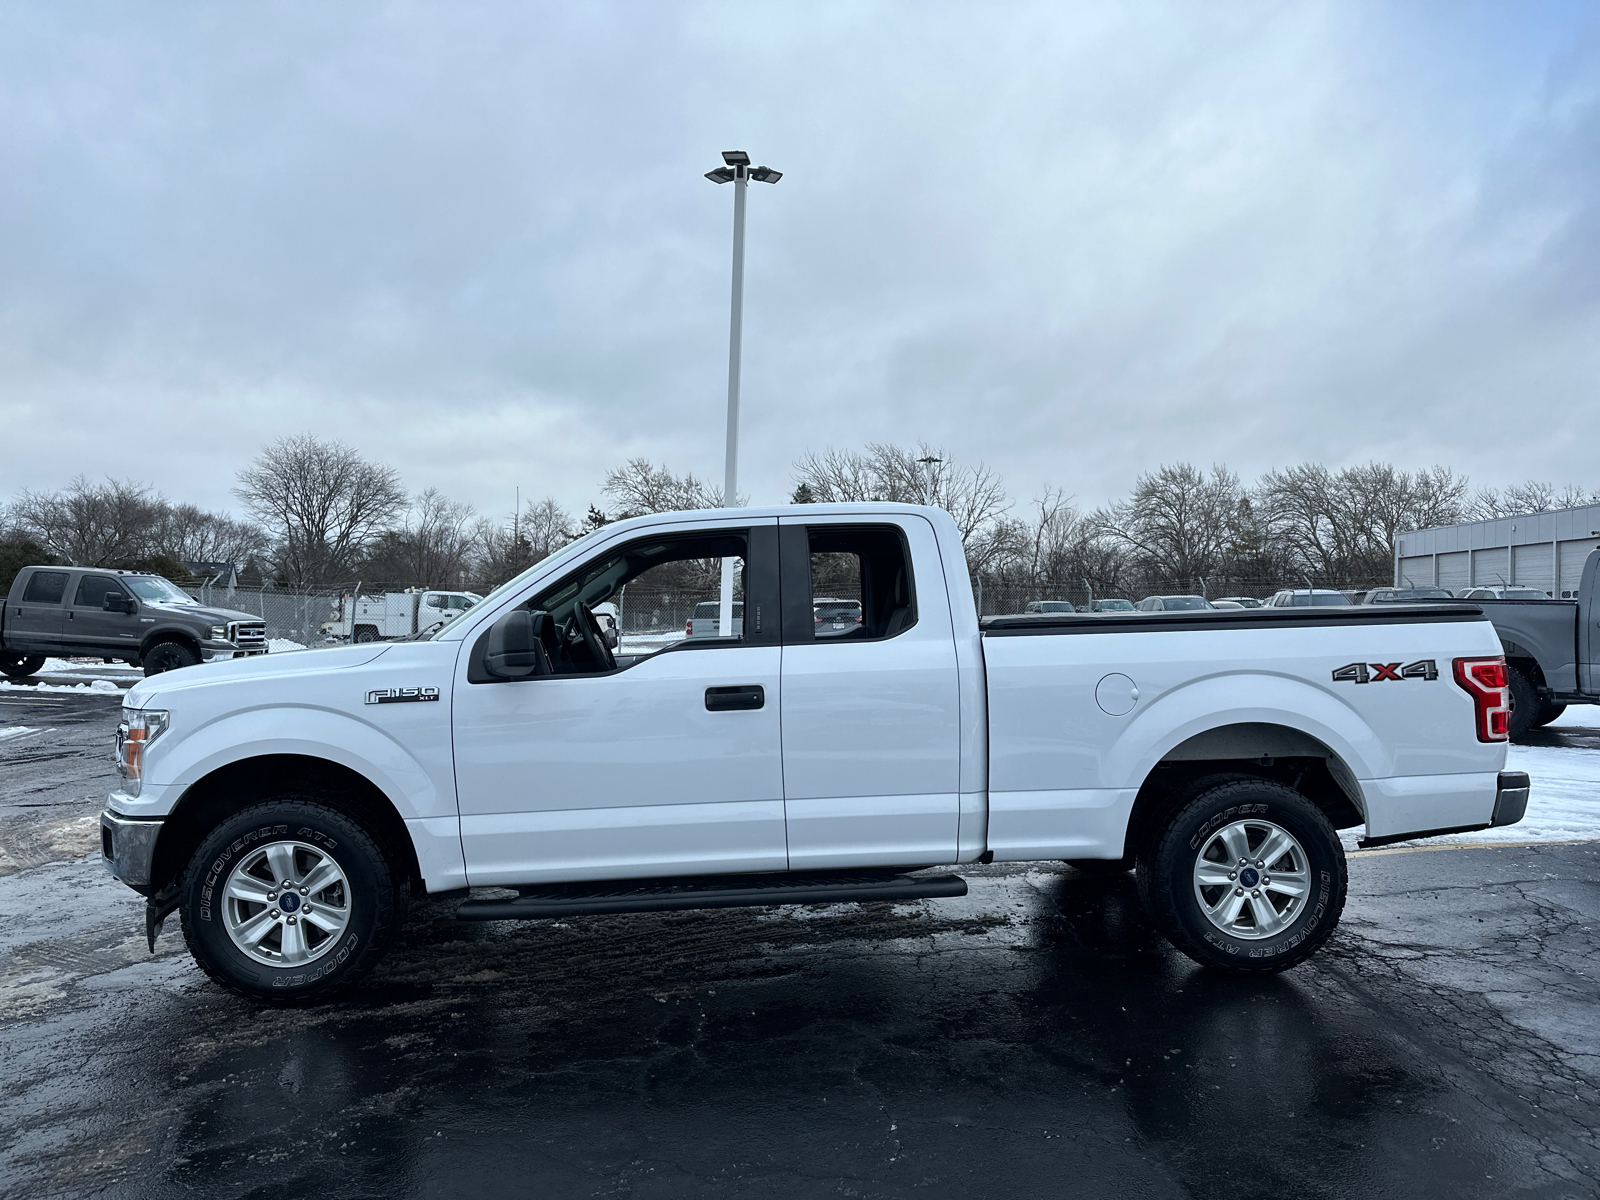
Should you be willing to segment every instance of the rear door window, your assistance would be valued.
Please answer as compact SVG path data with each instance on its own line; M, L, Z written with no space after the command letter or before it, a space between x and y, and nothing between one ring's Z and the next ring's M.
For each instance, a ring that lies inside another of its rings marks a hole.
M67 571L40 571L35 573L29 581L23 598L25 602L54 605L60 603L64 595L69 576Z
M903 533L892 526L813 526L784 536L804 539L803 554L785 549L785 640L791 642L883 639L896 636L916 623L915 589ZM797 604L788 600L791 595L802 597Z

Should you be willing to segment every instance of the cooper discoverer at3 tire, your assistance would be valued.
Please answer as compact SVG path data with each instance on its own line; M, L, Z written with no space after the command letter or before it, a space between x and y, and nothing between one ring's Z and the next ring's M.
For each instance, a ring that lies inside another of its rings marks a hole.
M299 1001L322 1000L355 980L382 957L392 939L403 907L395 877L379 846L356 821L308 796L288 796L251 806L224 821L205 838L187 866L181 886L179 910L186 944L201 967L220 986L253 998Z
M1319 949L1337 925L1347 893L1347 869L1342 846L1327 816L1311 801L1284 785L1262 780L1231 782L1209 789L1175 812L1152 838L1138 862L1138 888L1156 924L1172 944L1200 965L1243 973L1272 973L1300 964Z

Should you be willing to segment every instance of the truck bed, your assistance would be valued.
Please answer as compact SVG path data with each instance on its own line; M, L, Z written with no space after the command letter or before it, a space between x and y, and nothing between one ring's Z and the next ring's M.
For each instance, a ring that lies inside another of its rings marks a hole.
M1394 625L1483 619L1484 613L1479 602L1445 602L1441 603L1369 606L1242 609L1163 612L1043 614L986 617L979 621L984 636L1016 636L1094 633L1162 632L1246 628L1319 627L1354 625ZM1494 603L1516 604L1540 602L1503 601Z

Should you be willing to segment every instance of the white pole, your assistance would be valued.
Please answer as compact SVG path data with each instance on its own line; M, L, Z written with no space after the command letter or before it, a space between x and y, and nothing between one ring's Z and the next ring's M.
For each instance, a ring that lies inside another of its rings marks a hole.
M748 167L735 167L734 219L727 418L723 506L730 508L737 506L737 461L741 359L745 210ZM734 636L733 614L734 559L724 558L722 564L718 633L722 637Z

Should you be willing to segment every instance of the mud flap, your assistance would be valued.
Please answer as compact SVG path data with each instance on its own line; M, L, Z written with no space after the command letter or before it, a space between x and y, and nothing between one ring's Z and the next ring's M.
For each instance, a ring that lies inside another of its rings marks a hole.
M179 888L175 882L147 899L145 914L147 941L150 953L154 954L155 942L163 927L166 917L179 906Z

